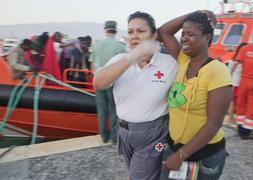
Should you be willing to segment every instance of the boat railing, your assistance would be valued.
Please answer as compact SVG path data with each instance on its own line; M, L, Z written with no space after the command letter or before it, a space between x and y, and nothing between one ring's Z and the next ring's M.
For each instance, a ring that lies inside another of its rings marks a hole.
M68 68L63 71L63 79L62 81L63 83L71 85L75 87L80 88L88 92L94 93L95 91L92 84L93 78L93 73L91 70L85 69L76 69ZM0 83L11 84L15 84L20 81L18 80L20 79L14 80L12 77L12 72L10 67L8 63L1 57L0 58ZM75 72L75 73L79 73L79 75L83 76L83 78L79 79L78 78L72 79L71 76L68 75ZM26 72L25 75L28 78L34 74L34 72ZM41 75L46 75L49 73L42 71L37 72ZM33 79L32 84L34 84L35 83ZM47 83L48 87L50 87L49 83L48 85ZM58 85L57 88L59 88Z
M63 71L63 82L70 84L74 86L83 87L86 89L90 89L92 92L93 88L94 90L92 82L93 80L93 72L91 70L87 69L82 69L68 68ZM75 79L75 74L77 74L76 78Z
M220 3L221 14L230 13L238 12L247 13L253 13L253 2L250 0L229 0L231 1L223 0L225 1L221 2Z

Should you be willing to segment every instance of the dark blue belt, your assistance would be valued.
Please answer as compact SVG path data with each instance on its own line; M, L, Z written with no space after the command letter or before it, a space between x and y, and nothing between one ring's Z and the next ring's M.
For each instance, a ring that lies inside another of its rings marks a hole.
M119 125L121 127L128 130L130 129L137 130L142 130L147 128L154 127L157 125L165 123L168 123L169 119L169 118L168 114L165 115L160 117L154 120L146 122L135 123L124 121L126 120L118 119Z
M122 120L119 121L119 126L123 128L128 129L128 124L130 123Z

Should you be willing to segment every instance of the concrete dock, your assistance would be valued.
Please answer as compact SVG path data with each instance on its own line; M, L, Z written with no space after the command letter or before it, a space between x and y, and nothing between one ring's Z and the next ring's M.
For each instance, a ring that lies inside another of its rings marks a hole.
M117 154L115 146L102 144L99 136L91 136L89 137L85 137L52 142L38 144L27 146L16 147L7 152L8 149L0 149L0 179L3 180L127 180L128 174L126 165L122 157ZM224 124L224 128L227 144L227 150L229 154L221 180L253 180L253 140L241 140L238 136L235 128Z

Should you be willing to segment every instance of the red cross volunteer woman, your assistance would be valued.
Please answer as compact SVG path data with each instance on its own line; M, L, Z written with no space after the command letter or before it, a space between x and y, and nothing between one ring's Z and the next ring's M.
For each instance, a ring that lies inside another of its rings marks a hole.
M157 32L153 17L146 13L142 12L135 12L128 17L128 40L130 52L117 55L110 60L106 65L95 73L94 82L95 89L104 89L113 86L113 90L118 118L118 135L117 142L119 154L123 154L129 168L129 175L131 180L155 180L159 179L161 169L162 153L167 137L168 121L169 119L167 107L167 97L168 91L172 84L176 76L177 66L176 60L170 55L160 53L160 46L157 40Z

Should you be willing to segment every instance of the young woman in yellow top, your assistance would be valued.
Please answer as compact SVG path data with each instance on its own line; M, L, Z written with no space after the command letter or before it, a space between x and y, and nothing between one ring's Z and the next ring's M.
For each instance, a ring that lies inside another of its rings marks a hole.
M231 78L226 66L218 61L209 57L208 48L211 42L213 33L213 27L216 22L215 15L209 11L199 11L182 16L169 21L160 27L159 31L161 39L170 52L178 61L179 68L175 83L170 90L168 97L170 117L169 126L169 147L167 151L168 155L163 162L164 171L160 179L168 179L168 174L170 170L178 170L184 161L197 162L198 168L198 172L195 176L195 179L218 179L222 173L225 162L225 158L226 154L224 134L221 128L225 114L231 100ZM173 35L182 28L180 44ZM188 179L195 175L192 174L188 174Z

